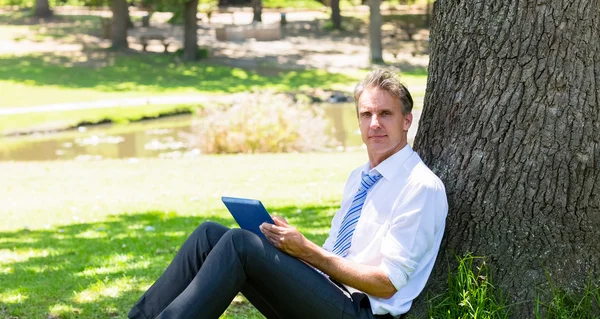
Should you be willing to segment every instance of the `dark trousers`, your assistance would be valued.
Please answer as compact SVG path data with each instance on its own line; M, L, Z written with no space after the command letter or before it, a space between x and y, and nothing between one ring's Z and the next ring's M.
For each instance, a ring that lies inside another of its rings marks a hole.
M391 316L373 316L366 295L360 293L351 295L344 289L299 260L282 252L260 237L246 230L228 228L216 223L207 222L200 225L188 238L163 274L142 296L129 313L128 318L218 318L227 308L239 291L267 318L302 319L335 318L391 318Z

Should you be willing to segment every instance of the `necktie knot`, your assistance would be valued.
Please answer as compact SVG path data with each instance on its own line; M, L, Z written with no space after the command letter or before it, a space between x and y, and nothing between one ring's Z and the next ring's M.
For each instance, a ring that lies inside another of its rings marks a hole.
M359 190L369 190L381 177L382 179L382 175L376 171L372 171L374 172L368 173L362 172L362 177L361 184L359 188Z

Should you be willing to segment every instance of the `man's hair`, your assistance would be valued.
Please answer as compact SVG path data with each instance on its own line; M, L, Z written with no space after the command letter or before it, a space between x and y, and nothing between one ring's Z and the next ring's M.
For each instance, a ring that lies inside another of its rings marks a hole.
M383 69L377 69L368 73L364 79L355 86L354 95L356 110L358 116L358 101L365 89L378 88L387 92L400 101L402 112L405 115L412 111L413 103L411 95L406 86L402 84L397 74L389 70Z

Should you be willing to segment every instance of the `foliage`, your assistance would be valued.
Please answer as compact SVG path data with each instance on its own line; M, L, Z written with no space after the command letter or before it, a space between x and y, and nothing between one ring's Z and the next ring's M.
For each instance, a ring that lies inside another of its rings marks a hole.
M322 149L332 145L333 141L328 136L326 131L328 123L319 110L301 102L294 102L290 96L256 92L248 95L240 101L230 106L207 109L194 126L197 140L195 144L205 153L247 153L307 151Z
M448 273L448 288L446 292L440 295L428 298L429 316L433 318L461 319L472 318L476 319L509 318L509 314L505 303L505 299L502 295L497 293L494 288L488 267L483 257L476 257L468 253L462 258L457 256L458 266L456 273Z

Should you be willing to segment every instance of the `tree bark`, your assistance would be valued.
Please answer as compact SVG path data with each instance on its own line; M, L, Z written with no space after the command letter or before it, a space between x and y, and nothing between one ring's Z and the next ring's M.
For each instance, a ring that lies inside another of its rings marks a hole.
M36 0L35 2L34 15L35 17L42 18L47 18L52 16L52 12L50 8L49 1L47 0Z
M128 6L126 0L112 0L111 3L112 16L111 27L111 31L112 49L118 50L128 48L127 36L128 32L127 24Z
M262 22L262 0L252 0L253 12L253 21L256 22Z
M370 46L371 62L376 63L383 63L382 50L382 39L381 32L382 22L382 18L380 10L381 0L369 0L370 14L369 30L370 42Z
M195 61L197 56L198 47L197 42L197 16L198 0L192 0L185 3L184 12L184 50L183 59L186 61Z
M452 252L460 255L468 251L487 258L496 287L509 294L509 303L518 301L513 310L513 318L533 318L535 295L548 302L549 281L570 293L583 290L589 278L597 285L600 274L600 13L598 0L496 1L471 1L439 0L435 2L431 36L431 55L425 104L414 146L423 159L445 183L450 205L444 244L431 280L433 289L443 286L447 278L447 261L453 260Z
M341 15L340 4L340 0L331 0L331 19L334 29L339 30L341 30Z

